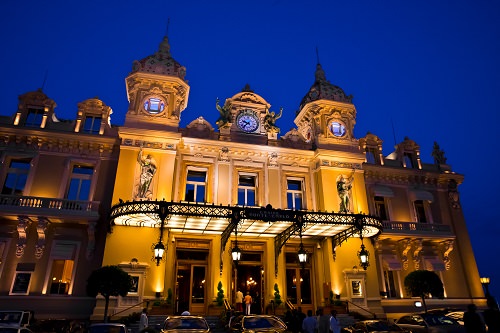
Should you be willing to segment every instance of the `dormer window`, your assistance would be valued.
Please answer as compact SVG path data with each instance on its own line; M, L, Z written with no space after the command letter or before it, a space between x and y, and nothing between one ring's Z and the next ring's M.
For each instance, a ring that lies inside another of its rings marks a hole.
M408 168L415 168L414 158L414 154L412 153L406 152L405 151L403 156L404 158L405 167Z
M378 150L374 147L367 147L365 152L366 158L366 162L370 164L379 164L379 157Z
M101 126L102 118L101 116L97 116L89 115L85 117L85 119L83 131L84 133L93 134L99 134Z
M43 121L44 109L42 108L35 108L31 107L27 109L29 110L28 111L25 124L26 127L41 127L42 121Z

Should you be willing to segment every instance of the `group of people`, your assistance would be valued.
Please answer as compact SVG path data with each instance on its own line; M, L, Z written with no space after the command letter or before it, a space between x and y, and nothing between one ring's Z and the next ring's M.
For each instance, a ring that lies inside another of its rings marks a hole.
M236 305L236 311L241 312L243 312L243 304L245 304L244 314L249 315L251 312L251 308L253 301L252 297L248 291L247 291L245 296L243 296L243 293L239 289L236 293L235 301Z
M301 325L302 333L327 333L331 332L336 333L341 333L341 327L337 318L337 312L333 308L329 314L325 314L322 308L319 308L316 312L316 316L313 316L313 311L308 309L307 313L307 317L303 320Z

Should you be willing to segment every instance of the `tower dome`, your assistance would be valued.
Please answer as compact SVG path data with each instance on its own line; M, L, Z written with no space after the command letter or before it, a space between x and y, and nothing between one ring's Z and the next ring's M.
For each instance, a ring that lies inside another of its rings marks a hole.
M132 70L131 74L139 72L173 76L180 77L183 81L186 73L186 68L179 63L171 56L170 51L170 47L167 35L166 35L160 44L157 52L143 59L138 61L134 61Z
M307 104L314 101L323 99L333 101L348 103L352 103L352 95L347 96L342 88L332 84L327 80L324 72L321 65L318 62L315 74L315 81L307 93L302 100L300 104L300 110Z

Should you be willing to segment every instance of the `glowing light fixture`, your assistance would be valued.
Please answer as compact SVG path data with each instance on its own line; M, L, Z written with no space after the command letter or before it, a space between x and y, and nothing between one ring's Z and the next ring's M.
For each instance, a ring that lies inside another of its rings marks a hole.
M154 243L152 244L153 254L152 260L155 261L157 266L159 266L161 261L165 259L164 255L165 251L165 246L162 241L163 239L163 232L165 225L165 220L168 214L167 207L163 205L160 205L158 212L158 216L159 216L161 222L160 227L160 234L159 238L158 243Z
M233 261L237 266L238 264L238 263L241 258L241 251L239 247L238 248L237 235L237 226L236 224L235 231L235 246L232 250L231 253Z
M360 266L365 270L367 270L367 268L369 265L369 253L365 248L364 244L363 243L363 239L361 236L361 249L358 253L358 255L360 262Z

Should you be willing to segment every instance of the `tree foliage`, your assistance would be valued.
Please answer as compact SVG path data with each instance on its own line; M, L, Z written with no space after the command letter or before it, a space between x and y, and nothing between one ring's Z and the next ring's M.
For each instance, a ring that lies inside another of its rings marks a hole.
M87 294L90 296L95 297L100 293L105 299L105 307L104 320L107 321L107 313L109 302L109 298L112 296L121 296L123 297L127 295L132 286L132 279L130 275L117 266L104 266L92 272L87 281Z
M275 292L274 293L274 301L277 306L279 306L282 302L280 293L279 288L277 283L275 283L274 288Z
M425 298L431 295L438 298L444 298L444 291L443 284L439 277L435 272L426 270L417 270L412 272L405 277L404 284L405 288L407 292L410 296L417 296L421 297L424 306L424 310L427 311L425 302Z

